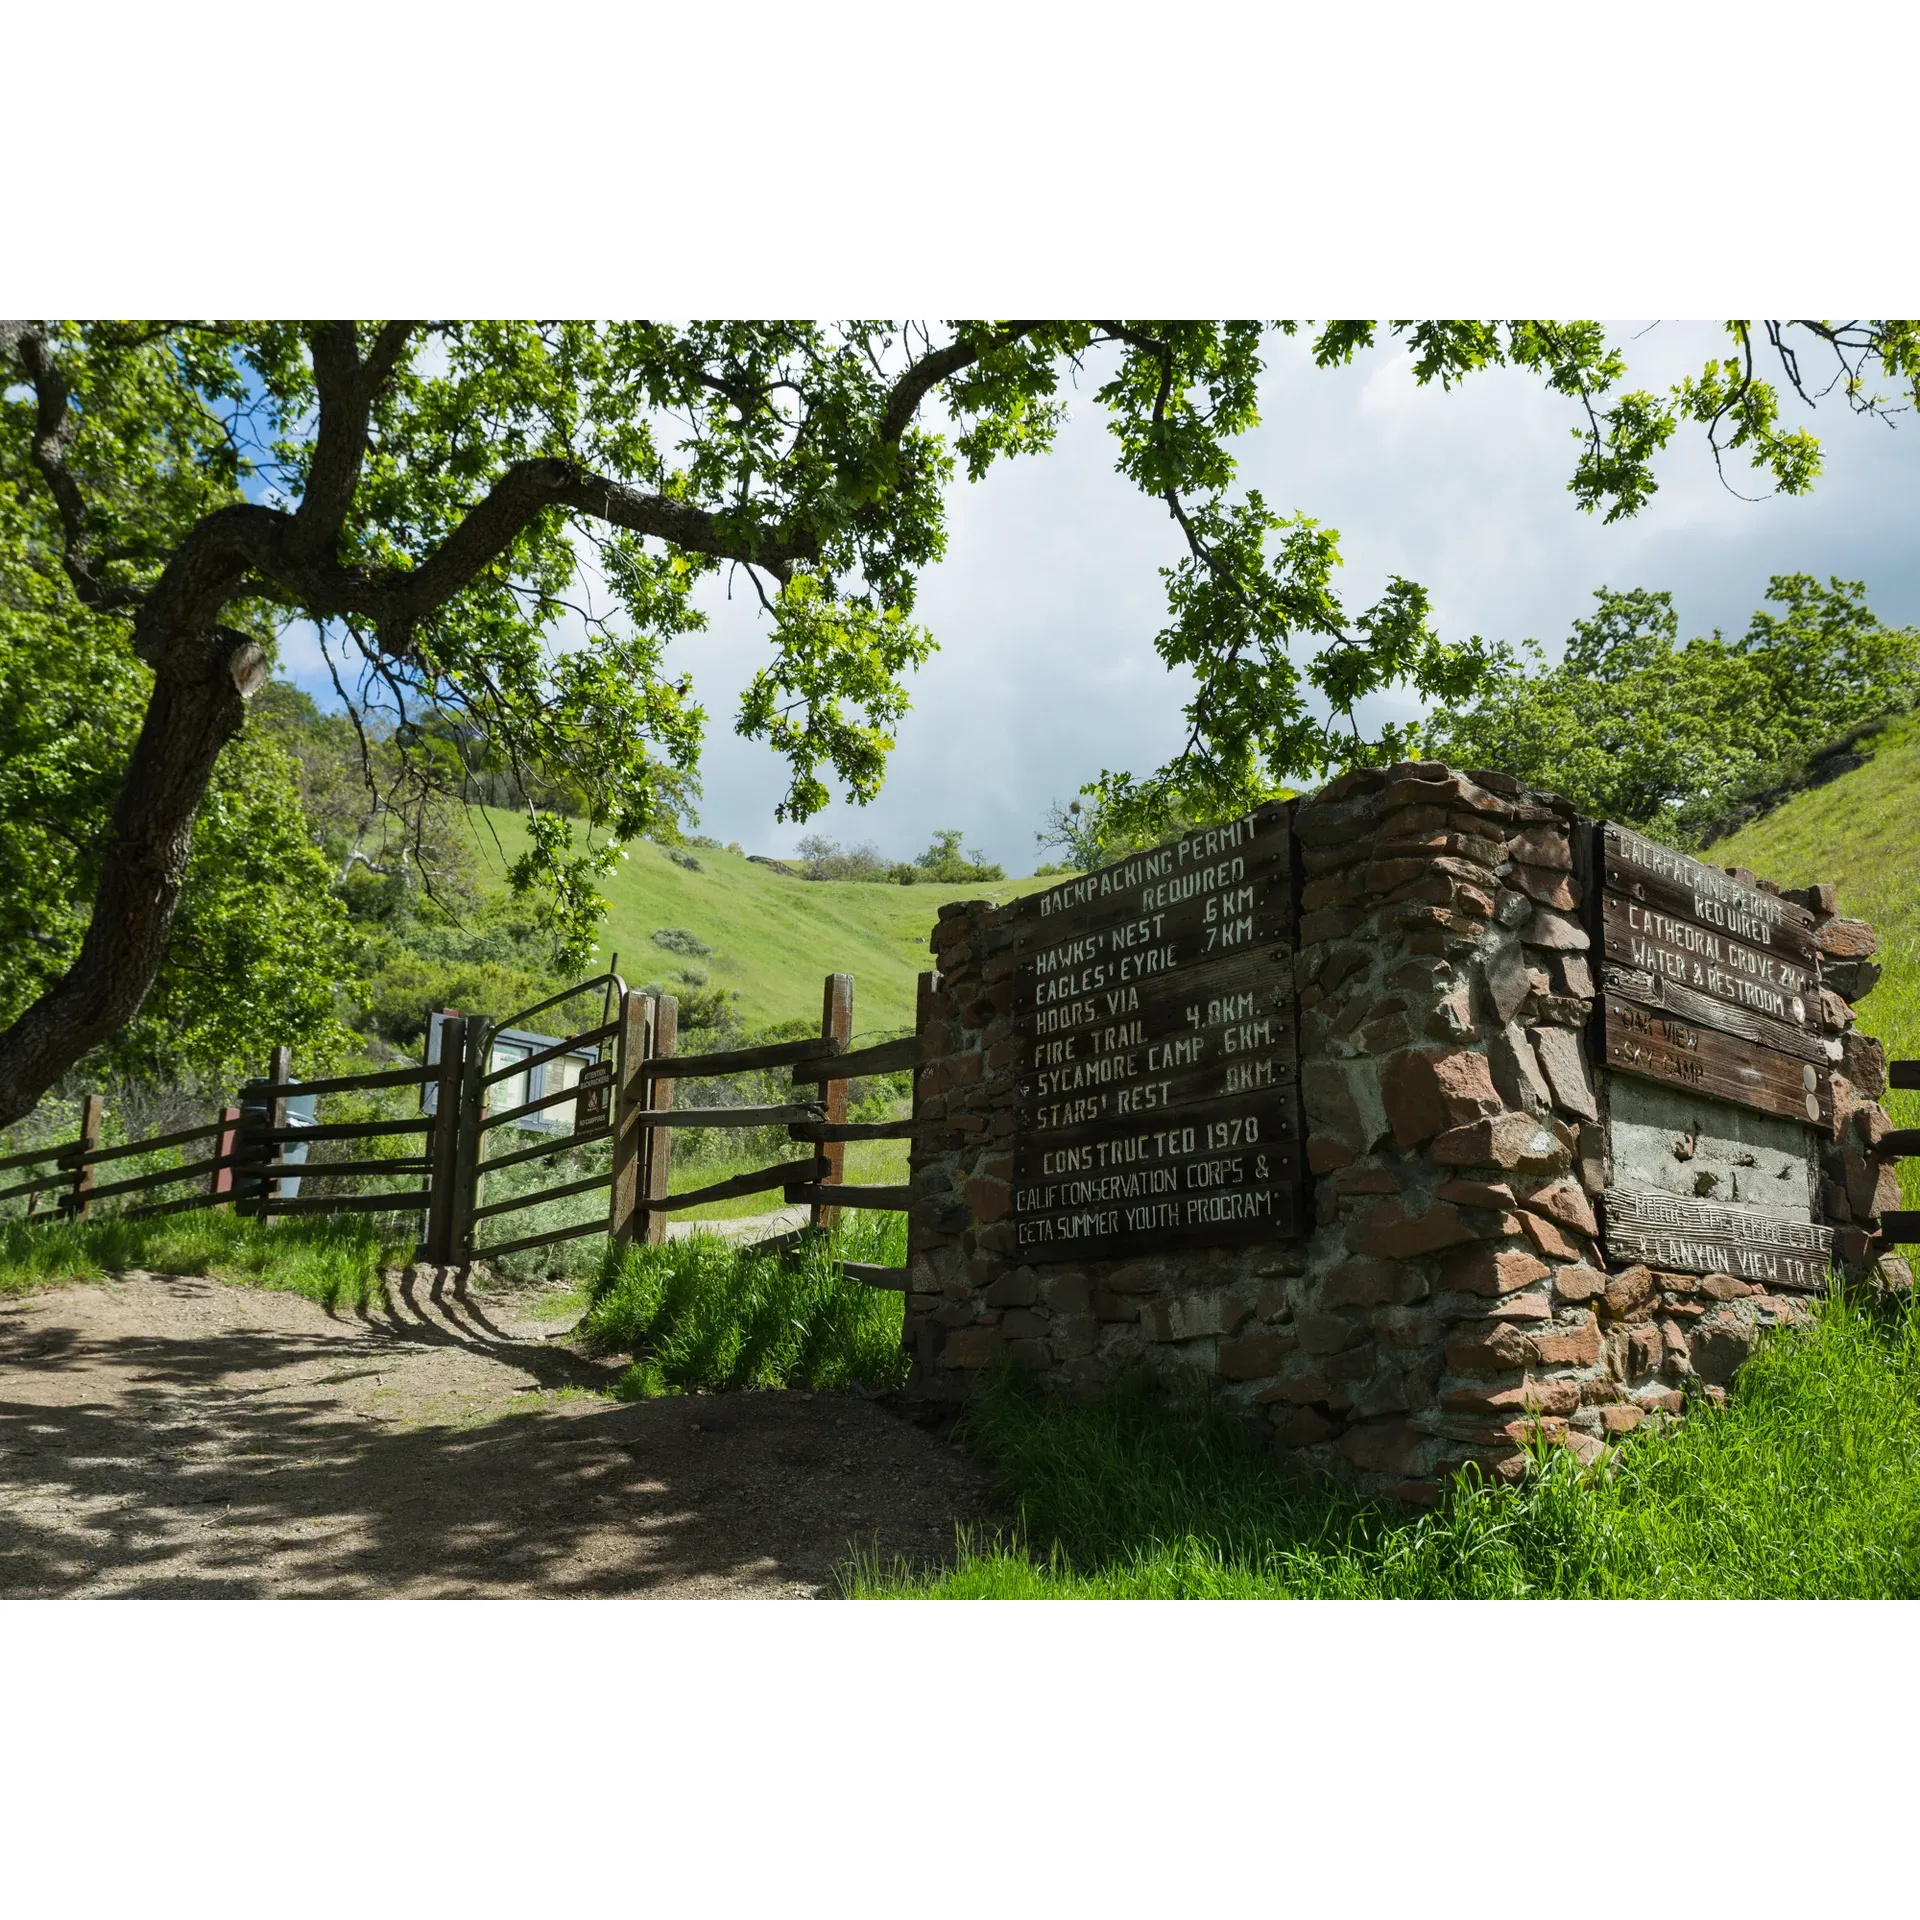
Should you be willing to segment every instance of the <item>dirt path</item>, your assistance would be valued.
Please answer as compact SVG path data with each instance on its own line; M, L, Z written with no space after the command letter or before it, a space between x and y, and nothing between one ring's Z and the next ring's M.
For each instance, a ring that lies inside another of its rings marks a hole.
M433 1295L424 1270L395 1293L393 1315L332 1317L305 1298L192 1278L139 1274L0 1302L0 1596L341 1597L408 1596L811 1596L834 1591L833 1572L854 1547L919 1560L949 1556L955 1527L984 1513L980 1475L955 1449L874 1402L838 1395L759 1392L612 1403L594 1393L618 1371L574 1353L557 1336L566 1323L533 1317L514 1294Z

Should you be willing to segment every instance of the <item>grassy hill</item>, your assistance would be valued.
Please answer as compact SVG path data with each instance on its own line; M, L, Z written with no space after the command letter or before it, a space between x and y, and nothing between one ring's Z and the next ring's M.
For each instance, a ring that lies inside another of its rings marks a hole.
M1805 792L1708 849L1705 857L1720 865L1745 865L1786 887L1831 880L1838 886L1842 911L1869 921L1879 931L1885 977L1860 1006L1860 1025L1883 1041L1891 1058L1920 1059L1920 716L1898 722L1863 747L1872 755L1867 764L1825 786ZM1920 1094L1891 1094L1887 1103L1898 1125L1920 1126ZM1920 1162L1902 1167L1907 1206L1920 1208Z
M918 973L930 967L929 938L940 905L949 898L990 897L1004 901L1052 883L1028 879L952 887L801 880L721 849L697 848L698 872L673 864L662 847L640 841L603 887L611 906L598 963L617 954L619 971L632 986L663 982L683 958L653 943L657 928L687 928L714 950L696 962L715 983L739 991L741 1013L749 1027L792 1018L819 1019L824 975L838 970L855 976L854 1022L856 1034L875 1034L912 1026ZM487 810L498 843L479 835L482 866L496 880L526 845L524 822L516 814Z

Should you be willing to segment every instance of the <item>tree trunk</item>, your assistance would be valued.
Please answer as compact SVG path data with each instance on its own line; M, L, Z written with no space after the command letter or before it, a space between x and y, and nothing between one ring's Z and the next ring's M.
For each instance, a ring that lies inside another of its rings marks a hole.
M245 702L223 648L187 647L201 672L188 678L164 671L157 678L118 801L87 933L70 970L0 1034L0 1126L25 1117L49 1089L89 1051L133 1019L160 967L188 864L193 823L219 752L244 724Z

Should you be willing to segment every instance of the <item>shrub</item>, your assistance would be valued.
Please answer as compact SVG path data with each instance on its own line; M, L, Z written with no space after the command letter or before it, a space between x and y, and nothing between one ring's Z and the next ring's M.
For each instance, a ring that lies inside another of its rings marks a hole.
M713 949L689 929L668 927L654 930L651 937L654 943L668 952L699 958L711 957Z
M846 1258L895 1265L904 1258L904 1219L862 1215L826 1235L808 1235L786 1253L754 1253L715 1234L699 1233L659 1246L611 1251L579 1333L591 1352L632 1354L635 1362L619 1389L631 1398L693 1388L795 1387L813 1390L875 1389L904 1383L908 1361L901 1344L903 1297L845 1279L839 1265Z

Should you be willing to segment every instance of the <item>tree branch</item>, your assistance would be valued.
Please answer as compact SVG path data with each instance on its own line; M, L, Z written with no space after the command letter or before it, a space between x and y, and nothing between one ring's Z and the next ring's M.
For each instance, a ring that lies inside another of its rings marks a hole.
M27 322L0 323L0 359L16 359L35 392L36 419L28 456L51 493L62 530L62 565L83 604L97 613L118 613L135 603L139 597L135 589L109 587L99 579L92 568L85 499L65 457L77 425L68 405L70 390L56 358L48 352L45 335Z
M995 330L985 343L976 346L957 341L929 353L911 366L891 390L880 424L880 438L886 444L898 444L926 394L942 380L978 362L989 353L1011 345L1048 323L1040 321L1010 322Z
M389 321L382 326L365 361L360 360L355 323L348 321L318 323L308 331L309 348L319 400L319 414L310 472L294 520L298 543L313 555L329 552L336 544L362 474L372 405L397 366L415 323Z

